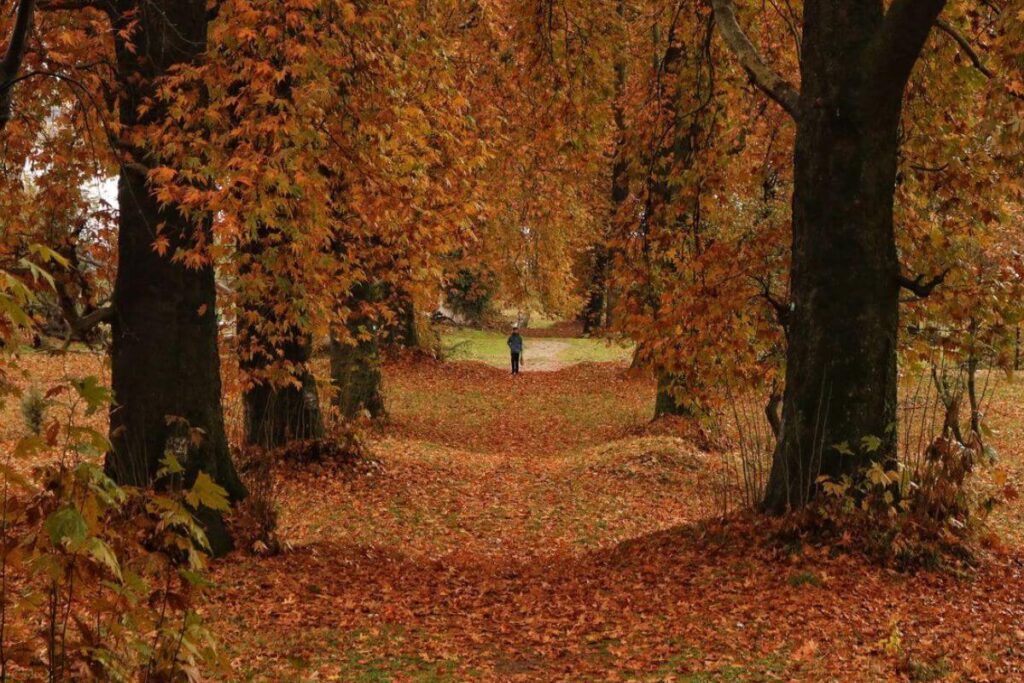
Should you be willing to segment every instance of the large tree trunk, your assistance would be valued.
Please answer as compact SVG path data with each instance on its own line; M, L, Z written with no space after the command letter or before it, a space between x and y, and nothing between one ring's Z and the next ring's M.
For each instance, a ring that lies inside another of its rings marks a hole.
M107 469L119 483L144 486L152 483L166 452L174 453L185 468L185 485L204 470L237 501L246 493L230 459L222 411L215 280L212 265L190 268L170 258L179 249L190 249L200 237L210 242L211 224L188 219L172 206L160 206L147 187L145 152L136 149L121 171L118 194L119 204L118 268L113 293L112 381L116 404L110 412L112 450L107 459ZM157 120L167 112L156 102L143 115L137 114L140 103L155 93L155 81L175 65L192 62L206 49L206 0L165 0L159 5L122 1L115 13L117 66L122 90L119 121L126 131ZM220 554L230 548L230 541L219 515L200 510L214 551ZM165 256L158 254L153 247L157 229L170 242Z
M429 320L417 309L415 298L411 292L399 288L391 295L396 302L397 315L395 320L382 336L384 343L412 351L433 358L437 357L439 350L439 339L431 327Z
M903 88L943 0L896 0L886 18L882 2L855 2L851 0L812 0L804 5L804 37L801 63L802 85L795 109L797 132L794 160L795 176L788 346L782 429L764 502L765 508L778 513L804 504L816 493L818 476L856 475L874 461L887 462L894 458L897 393L897 345L900 274L893 225L893 206Z
M298 370L292 381L279 386L269 379L258 381L245 392L243 398L245 418L245 439L247 444L256 445L269 449L278 448L294 440L317 439L322 437L324 433L316 381L308 367L312 354L312 341L309 336L296 331L294 339L286 343L282 351L282 360ZM266 367L270 359L261 354L244 365L256 372Z
M671 96L664 97L662 117L671 123L672 136L657 150L652 175L648 180L647 230L652 239L684 242L688 228L699 231L699 186L684 186L678 181L693 169L702 144L709 144L705 132L711 117L705 106L695 111L691 99L703 100L702 88L713 90L713 82L705 83L700 76L705 59L711 58L704 42L691 43L676 37L676 28L672 27L661 64L665 75L673 78L664 87L671 87ZM655 419L666 416L696 417L692 402L676 400L678 396L700 388L697 367L691 367L682 372L669 372L660 359L654 358L658 384L654 415ZM650 270L647 298L656 325L660 314L660 289L654 272L661 271L662 277L687 278L688 274L666 259L659 268ZM613 197L622 202L626 197L624 189L613 183ZM710 24L703 39L708 42L712 34ZM693 254L699 257L699 251L695 248Z

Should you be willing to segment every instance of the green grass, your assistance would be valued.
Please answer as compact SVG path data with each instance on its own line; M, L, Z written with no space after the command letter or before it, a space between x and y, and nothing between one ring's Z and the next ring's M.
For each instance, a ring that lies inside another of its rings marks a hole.
M586 338L558 339L568 344L570 346L559 354L559 360L569 363L598 362L615 362L630 363L633 353L633 344L625 345L600 339Z
M477 361L497 366L504 367L508 361L509 350L506 344L507 336L495 332L463 328L447 328L442 331L441 338L445 357L450 360L462 360Z
M395 680L412 681L420 683L446 683L478 677L474 672L462 676L457 675L458 661L445 658L425 659L423 655L402 653L401 648L413 634L408 633L404 627L394 624L384 624L382 628L371 631L360 629L346 631L330 628L314 629L275 641L272 645L279 649L289 673L278 671L273 680L310 680L305 676L323 667L337 671L341 680L363 683L388 683ZM245 681L268 681L256 669L244 669L239 672ZM297 649L307 652L302 656L288 654Z
M820 576L812 572L800 572L790 576L788 580L789 584L794 587L799 587L807 585L817 587L821 587L825 584Z
M570 365L588 362L629 362L632 356L632 347L611 343L601 339L581 338L525 338L525 363L538 360L537 354L542 354L543 359L565 365ZM442 346L446 359L458 361L463 360L476 361L503 368L508 364L507 335L503 333L463 328L448 328L442 331Z
M650 682L669 680L669 677L678 683L732 683L780 680L780 675L785 669L784 659L776 653L765 657L751 656L746 664L725 665L709 669L704 667L702 653L693 647L684 647L681 651L669 657L661 667L653 674L644 678Z

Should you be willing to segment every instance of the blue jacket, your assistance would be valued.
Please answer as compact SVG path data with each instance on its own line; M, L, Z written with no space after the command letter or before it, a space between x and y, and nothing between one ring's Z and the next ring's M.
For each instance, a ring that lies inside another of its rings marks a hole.
M512 353L522 354L523 349L523 338L518 333L514 333L508 338L507 343Z

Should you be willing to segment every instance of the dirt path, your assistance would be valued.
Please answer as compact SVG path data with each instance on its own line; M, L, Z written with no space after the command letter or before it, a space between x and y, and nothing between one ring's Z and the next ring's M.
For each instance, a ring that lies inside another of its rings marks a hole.
M526 340L521 368L522 372L547 372L559 370L571 366L571 362L561 359L561 355L570 348L567 342L549 339L534 338Z

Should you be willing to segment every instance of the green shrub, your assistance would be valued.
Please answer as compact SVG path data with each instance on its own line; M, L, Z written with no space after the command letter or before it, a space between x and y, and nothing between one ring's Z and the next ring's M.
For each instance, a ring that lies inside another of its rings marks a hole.
M40 390L36 386L32 386L22 395L20 405L22 415L25 426L28 432L34 435L40 435L42 431L49 402Z

